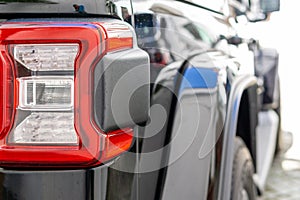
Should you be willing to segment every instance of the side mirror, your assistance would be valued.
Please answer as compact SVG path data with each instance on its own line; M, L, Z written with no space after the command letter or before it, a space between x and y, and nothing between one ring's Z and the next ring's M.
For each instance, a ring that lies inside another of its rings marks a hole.
M236 36L227 37L223 35L220 35L218 39L212 46L215 47L220 41L225 40L226 40L228 44L235 45L237 46L241 44L242 42L243 44L243 38L240 37L236 35Z
M281 10L280 9L280 0L260 0L260 7L263 13L269 13L273 12Z
M243 39L241 37L237 36L233 36L228 38L227 39L228 44L235 45L237 46L241 44L242 42L243 44Z

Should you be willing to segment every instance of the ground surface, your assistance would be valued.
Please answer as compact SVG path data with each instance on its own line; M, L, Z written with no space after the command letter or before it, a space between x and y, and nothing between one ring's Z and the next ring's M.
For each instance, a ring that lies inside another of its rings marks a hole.
M275 159L271 170L268 177L265 194L259 200L300 200L300 154L297 158L294 153L292 154L289 152L294 149L300 149L300 146L294 146L297 144L293 142L293 135L290 133L285 133L283 139L283 150L279 153Z

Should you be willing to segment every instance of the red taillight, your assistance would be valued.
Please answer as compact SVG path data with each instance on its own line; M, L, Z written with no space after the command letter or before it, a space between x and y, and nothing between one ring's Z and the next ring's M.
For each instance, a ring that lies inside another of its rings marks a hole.
M103 23L82 23L78 24L40 23L34 24L14 23L1 26L0 46L1 52L0 58L1 76L0 107L2 111L0 119L0 162L2 166L11 166L48 167L52 166L63 167L88 167L100 164L120 154L130 147L134 131L130 128L105 133L95 124L93 116L93 71L95 66L107 52L132 48L133 44L132 33L127 25L120 23L115 24Z
M0 51L0 68L1 66L0 73L0 124L0 139L3 138L3 135L8 132L9 129L12 124L13 103L13 93L10 91L13 91L13 82L12 67L5 51L6 50L1 48ZM10 95L6 95L10 93L12 94Z

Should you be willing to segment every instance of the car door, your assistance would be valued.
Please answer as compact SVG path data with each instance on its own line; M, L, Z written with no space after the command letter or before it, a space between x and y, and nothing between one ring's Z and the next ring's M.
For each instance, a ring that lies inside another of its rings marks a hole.
M162 2L150 5L150 10L145 11L145 5L134 4L136 29L139 47L147 51L151 59L151 78L153 86L151 91L151 107L149 124L141 131L139 147L140 152L136 171L133 199L199 199L216 198L218 183L218 173L220 168L222 136L222 130L225 118L226 100L226 64L229 57L221 51L213 48L214 43L218 38L214 31L216 26L221 26L213 17L197 8L195 9L200 12L199 16L193 19L183 15L186 5L176 2ZM188 6L190 10L196 12L194 7ZM162 59L156 59L158 54ZM173 9L176 4L178 9ZM214 24L206 23L213 21Z

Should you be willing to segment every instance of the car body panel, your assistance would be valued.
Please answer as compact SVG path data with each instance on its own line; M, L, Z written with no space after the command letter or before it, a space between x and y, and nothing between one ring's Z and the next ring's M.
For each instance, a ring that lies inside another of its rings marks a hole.
M60 200L69 199L80 200L84 199L89 200L95 199L100 200L105 200L107 184L106 182L107 176L107 167L98 167L88 170L85 169L81 170L28 170L25 171L21 170L16 170L0 169L0 183L1 187L0 192L0 198L4 200L16 200L20 199L25 200L38 200L40 199L51 200L55 199Z
M22 8L18 5L18 13L15 13L17 2L0 6L0 10L8 9L6 14L13 22L22 21L32 22L45 21L89 21L102 20L106 21L121 20L132 24L136 34L138 47L128 57L120 52L110 54L96 66L94 81L96 86L103 68L124 55L124 59L116 60L117 68L112 70L104 82L108 85L115 81L112 74L114 70L118 72L116 76L120 77L128 65L123 69L123 64L136 54L135 61L146 68L148 63L140 62L140 57L144 57L146 51L150 58L150 80L151 96L149 119L146 124L139 124L134 128L135 139L130 150L102 165L88 169L68 170L42 170L33 168L25 171L21 169L0 169L0 198L21 200L50 199L123 200L214 199L230 199L231 176L233 157L233 143L237 133L240 107L244 92L257 86L257 80L254 75L254 62L253 54L247 47L247 42L239 46L230 45L221 35L228 36L235 32L223 15L211 13L207 10L180 2L162 1L154 3L133 1L133 10L129 1L96 1L91 4L81 1L77 4L84 5L84 10L75 10L72 3L66 0L61 7L59 3L52 5L34 3L33 7ZM103 116L99 112L102 106L110 109L110 104L102 104L95 108L95 114L100 118L97 122L108 130L114 128L112 121L101 122ZM149 68L144 71L139 71L138 76L129 76L136 81L150 82L147 78L143 79L143 73L148 73ZM105 98L107 103L111 100L103 94L95 97L95 101ZM43 5L50 6L51 12L42 14L43 9ZM252 122L251 130L256 127L256 122ZM256 100L256 89L251 100ZM99 86L98 91L105 90ZM186 12L190 7L192 12ZM13 19L19 16L23 19ZM117 103L122 104L121 98ZM0 16L6 16L2 12ZM254 146L251 150L256 151Z

